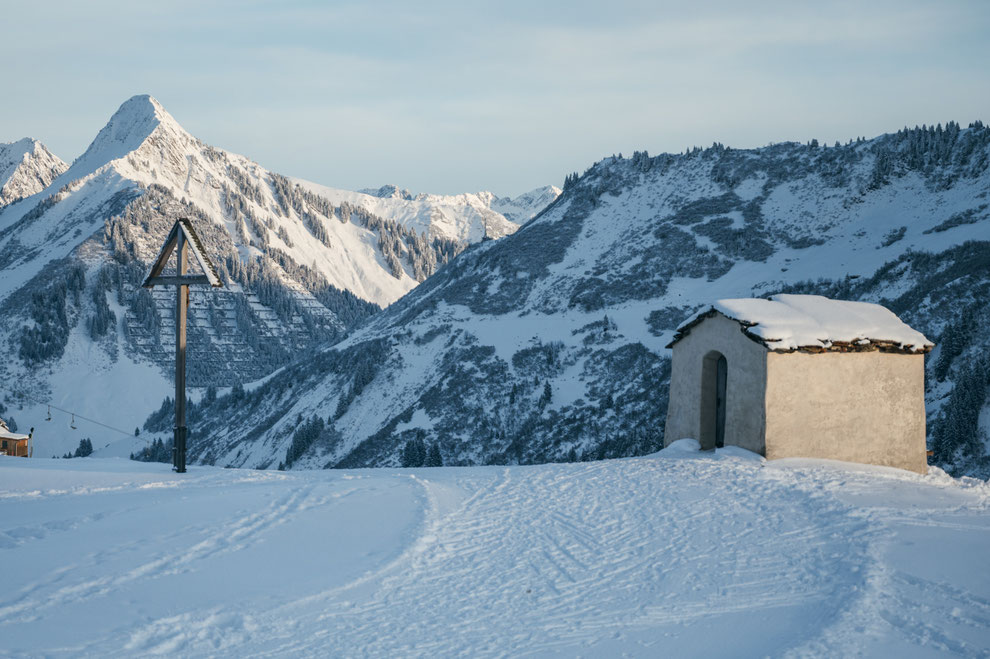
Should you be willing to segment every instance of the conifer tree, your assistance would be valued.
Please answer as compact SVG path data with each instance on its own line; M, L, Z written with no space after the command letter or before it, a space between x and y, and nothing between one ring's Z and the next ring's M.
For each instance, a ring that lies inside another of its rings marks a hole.
M427 458L427 450L425 444L420 434L406 442L402 454L402 466L410 468L426 466Z
M426 467L443 467L443 462L442 457L437 443L432 443L430 446L426 461Z

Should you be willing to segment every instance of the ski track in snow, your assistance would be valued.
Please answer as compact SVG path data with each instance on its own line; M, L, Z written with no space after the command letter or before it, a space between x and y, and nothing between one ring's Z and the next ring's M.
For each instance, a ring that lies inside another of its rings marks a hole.
M0 639L26 625L40 631L80 608L168 596L168 583L177 576L202 578L220 556L243 592L175 599L169 606L143 606L123 617L51 639L22 632L9 647L0 640L0 654L247 656L506 656L657 656L881 656L897 652L915 656L990 656L990 585L985 578L959 578L957 559L978 575L990 534L990 487L941 477L813 463L776 464L728 450L717 455L666 451L658 457L563 465L296 473L267 479L238 479L237 472L206 469L170 490L147 490L138 478L105 492L68 498L88 501L87 513L72 517L56 504L56 518L33 524L0 522L0 552L35 551L45 576L0 590ZM120 541L72 542L87 529L136 514L165 495L208 510L217 496L231 507L186 525L144 524ZM301 547L311 555L340 546L343 553L300 582L249 593L246 585L264 570L280 571L291 582L295 534L310 527L324 540ZM243 557L258 551L286 565L256 565ZM361 545L360 536L388 526L386 539ZM66 501L65 495L22 500L24 506ZM221 497L227 491L253 494L251 500ZM329 519L366 503L353 517Z
M15 601L0 606L0 626L36 619L39 613L47 608L107 595L127 583L139 579L150 579L184 571L195 562L219 553L237 551L243 548L261 533L290 519L293 512L302 508L306 503L312 490L312 486L300 491L291 491L262 511L246 515L218 528L201 528L196 530L209 536L192 546L184 548L180 553L164 553L120 575L103 577L81 582L72 582L71 575L72 566L63 567L51 578L33 584ZM123 545L84 557L81 563L108 563L123 551L131 549L130 545ZM189 528L169 535L169 539L188 534ZM82 519L78 525L100 519L101 515Z
M732 500L724 509L713 508L711 498L667 492L657 463L644 462L626 482L616 483L606 465L545 469L536 477L514 481L508 469L498 486L449 515L396 575L383 579L375 593L359 604L327 602L330 610L319 617L330 625L342 647L359 647L368 655L439 654L461 651L543 653L596 644L600 640L711 616L821 602L830 596L822 578L851 568L859 552L850 551L850 539L866 533L859 522L818 526L810 514L794 525L792 503L756 516L753 507L771 493L753 491L748 487L730 487L725 495L751 495ZM590 502L582 495L590 487L622 502ZM697 532L707 527L719 528L731 544L719 546L712 535ZM303 640L290 649L304 653L318 649ZM804 563L794 564L793 555L804 555ZM665 498L665 508L648 505ZM644 507L657 515L644 519ZM841 529L841 544L832 538ZM745 551L756 558L740 558ZM546 506L554 494L554 507Z

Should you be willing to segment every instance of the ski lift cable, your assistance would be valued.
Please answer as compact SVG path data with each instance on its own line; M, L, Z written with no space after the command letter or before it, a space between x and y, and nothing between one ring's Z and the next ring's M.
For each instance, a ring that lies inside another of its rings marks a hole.
M54 408L58 411L69 414L73 416L79 416L80 419L103 427L121 434L127 437L138 441L146 445L150 446L156 441L156 437L147 435L143 436L137 436L130 432L115 427L81 415L72 411L48 403L44 403L24 393L19 393L19 396L26 398L39 405L44 404L49 408L49 417L50 415L50 409Z
M82 420L98 425L126 436L134 438L133 432L129 432L87 417L70 410L64 409L49 403L44 403L26 394L19 394L39 405L44 404L53 409L72 415L73 417L77 416ZM149 442L152 440L144 439L142 441Z

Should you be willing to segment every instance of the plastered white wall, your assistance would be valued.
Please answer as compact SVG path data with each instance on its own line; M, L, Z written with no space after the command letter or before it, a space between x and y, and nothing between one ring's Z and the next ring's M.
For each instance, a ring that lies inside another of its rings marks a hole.
M921 354L912 355L876 352L828 353L815 354L795 353L768 353L767 362L765 455L769 459L788 457L816 457L896 467L922 473L927 471L925 435L924 358Z
M693 327L689 334L676 343L673 348L670 395L665 430L665 445L682 438L699 439L705 449L713 448L714 444L709 445L701 430L702 408L705 398L702 385L702 369L705 356L714 350L726 357L727 367L725 444L738 446L760 453L764 453L764 406L766 379L767 349L743 334L739 323L717 314ZM706 409L704 413L714 416L714 409Z

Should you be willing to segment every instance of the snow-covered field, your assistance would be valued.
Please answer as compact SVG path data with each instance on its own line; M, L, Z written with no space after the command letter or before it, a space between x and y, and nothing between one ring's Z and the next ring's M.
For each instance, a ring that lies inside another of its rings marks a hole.
M925 477L895 470L816 461L766 461L737 449L701 454L685 440L654 456L602 462L534 466L294 472L256 471L193 467L183 476L165 466L114 459L32 460L0 457L0 655L439 656L541 655L584 656L915 656L990 656L990 485L973 479L953 480L937 470Z

